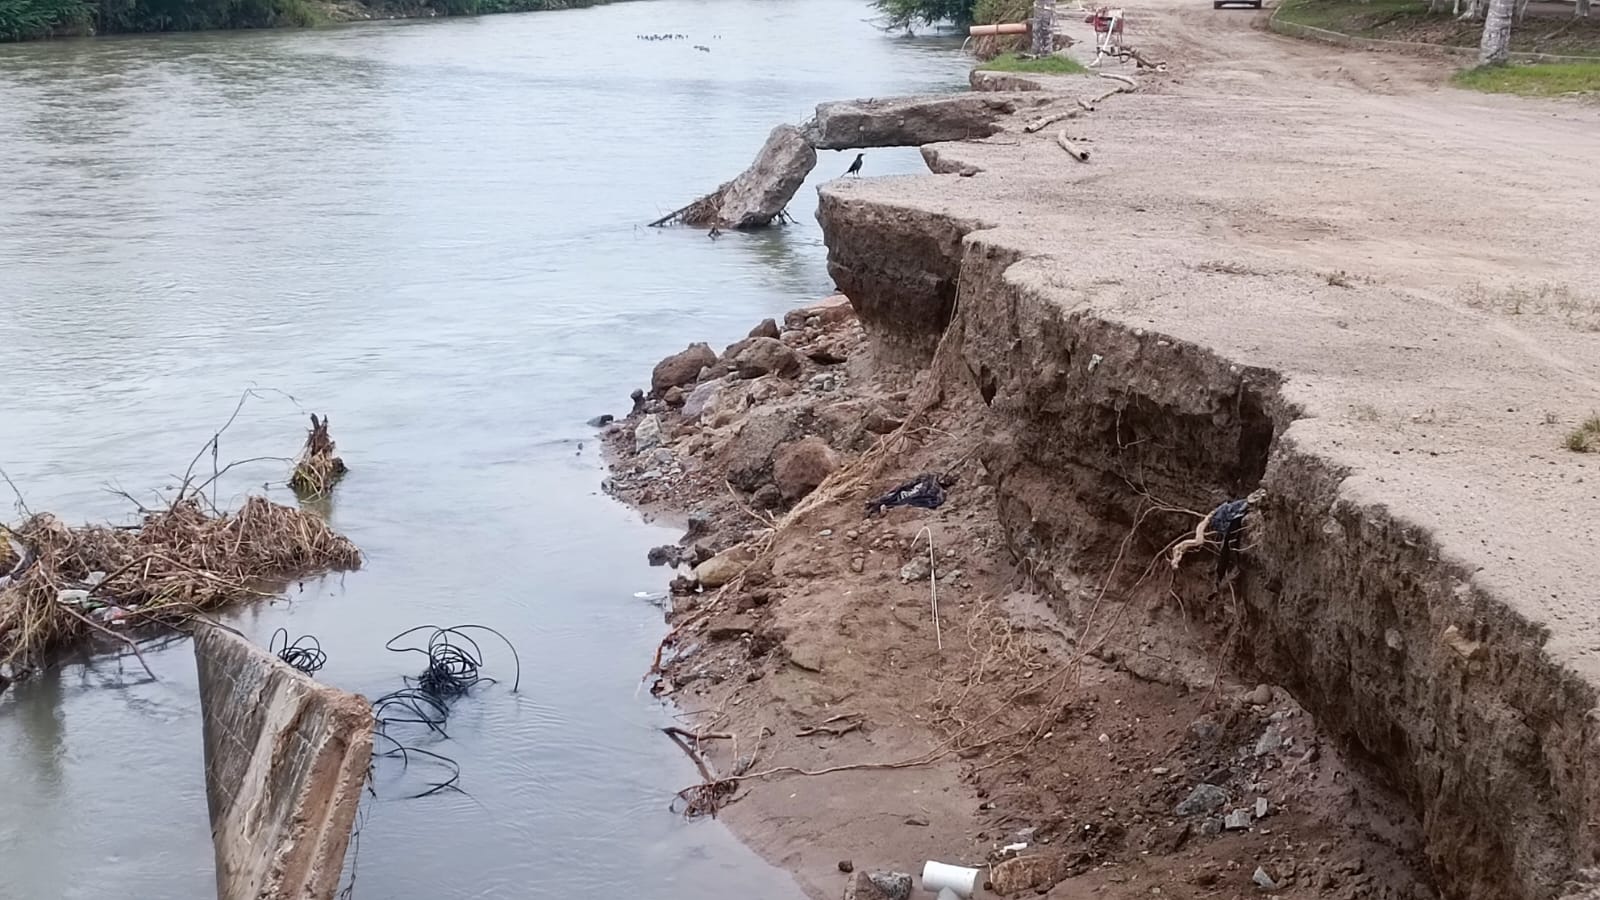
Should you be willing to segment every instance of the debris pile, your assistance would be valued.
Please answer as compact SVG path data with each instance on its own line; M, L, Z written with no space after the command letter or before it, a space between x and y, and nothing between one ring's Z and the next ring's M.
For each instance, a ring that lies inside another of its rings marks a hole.
M290 481L290 487L301 499L319 499L327 497L336 483L346 474L347 468L342 459L335 455L335 445L329 434L329 419L311 414L311 424L305 443L297 460Z
M172 624L246 596L266 596L274 582L322 571L355 569L362 560L356 546L314 515L252 495L234 512L211 511L201 497L189 492L164 509L146 512L137 526L68 525L51 513L35 513L7 533L22 549L22 561L0 587L0 661L21 669L38 667L56 649L114 625L159 622Z

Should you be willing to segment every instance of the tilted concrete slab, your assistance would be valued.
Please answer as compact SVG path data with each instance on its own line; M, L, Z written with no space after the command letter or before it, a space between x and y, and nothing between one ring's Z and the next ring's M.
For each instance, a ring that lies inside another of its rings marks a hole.
M206 627L196 635L195 649L201 692L208 804L215 848L218 897L222 900L309 900L334 897L371 757L374 713L364 698L315 682L238 635L221 628Z

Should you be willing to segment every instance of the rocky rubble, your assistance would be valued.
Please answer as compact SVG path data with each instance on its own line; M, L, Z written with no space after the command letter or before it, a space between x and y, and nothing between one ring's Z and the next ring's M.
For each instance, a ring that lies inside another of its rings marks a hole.
M635 410L626 418L609 424L602 432L614 465L606 490L625 501L655 512L669 500L674 507L699 510L703 532L694 536L705 556L679 584L680 591L724 583L729 567L710 558L758 533L778 515L813 491L831 472L901 424L906 410L904 393L880 394L851 370L866 344L849 301L837 295L787 314L782 325L769 318L718 354L706 343L695 343L655 365L649 391L636 393ZM706 585L701 569L716 583Z

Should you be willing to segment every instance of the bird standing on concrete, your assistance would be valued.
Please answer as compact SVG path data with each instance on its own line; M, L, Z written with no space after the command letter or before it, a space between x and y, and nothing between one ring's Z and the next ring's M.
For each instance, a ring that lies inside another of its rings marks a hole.
M846 175L859 177L859 173L862 167L864 158L864 153L859 153L847 170Z

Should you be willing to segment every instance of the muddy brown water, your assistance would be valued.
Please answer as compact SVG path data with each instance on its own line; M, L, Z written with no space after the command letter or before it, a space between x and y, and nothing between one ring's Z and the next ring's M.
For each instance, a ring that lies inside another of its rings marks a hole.
M329 514L368 554L363 571L297 587L286 601L241 610L232 621L262 643L277 627L318 636L329 657L320 679L373 697L398 686L417 661L382 649L389 636L415 624L477 622L503 629L522 652L522 691L490 685L455 706L445 752L460 763L465 794L401 800L433 774L379 763L376 800L363 811L355 897L798 896L794 884L714 823L684 823L666 809L673 790L695 780L691 764L655 730L671 718L638 683L663 628L659 611L637 595L662 585L644 550L675 537L605 497L590 416L621 411L656 359L695 338L722 342L829 289L811 186L844 170L852 155L828 153L792 208L800 224L773 234L722 237L637 227L738 172L777 121L799 121L821 99L959 88L967 68L951 40L891 38L866 23L870 9L852 0L656 0L579 11L293 31L144 37L0 47L0 349L0 462L33 506L77 520L128 520L132 495L168 487L249 385L276 391L250 401L220 443L222 460L293 454L309 411L326 412L352 470ZM0 696L0 896L14 898L208 897L214 890L193 659L185 642L148 652L158 682L124 659L77 660ZM285 477L279 462L236 469L221 499ZM868 151L868 175L921 170L916 151ZM510 655L489 646L488 675L511 679ZM645 43L637 33L684 32L689 40Z

